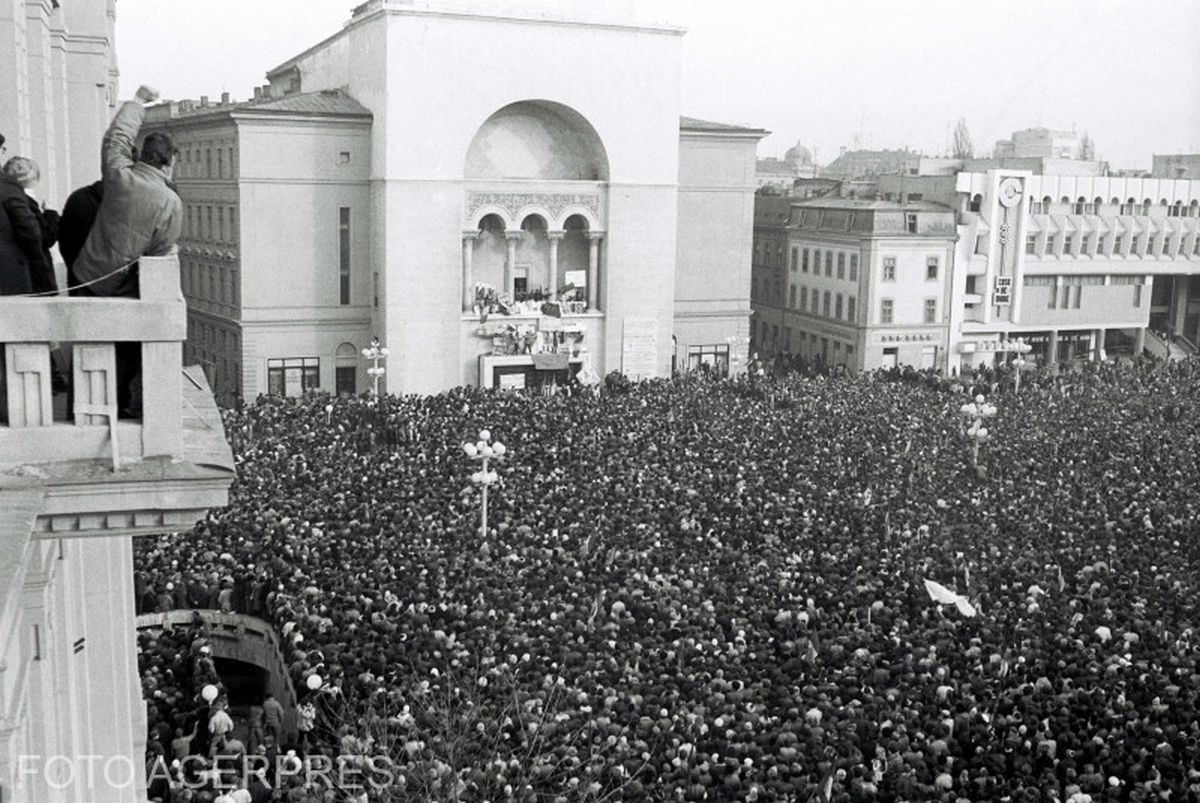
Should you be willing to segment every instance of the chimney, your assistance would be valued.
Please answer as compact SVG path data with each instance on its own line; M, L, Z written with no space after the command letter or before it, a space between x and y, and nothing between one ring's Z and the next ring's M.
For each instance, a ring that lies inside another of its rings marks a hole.
M253 96L255 101L261 100L263 96L262 87L256 86L253 91Z
M221 105L226 105L230 103L230 92L222 92L221 97Z
M206 95L202 95L200 98L200 108L209 108L209 97Z

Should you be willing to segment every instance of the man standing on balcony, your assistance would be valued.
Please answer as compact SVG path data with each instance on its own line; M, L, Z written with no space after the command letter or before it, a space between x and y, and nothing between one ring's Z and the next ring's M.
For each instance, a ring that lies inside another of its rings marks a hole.
M102 145L103 197L95 222L74 265L74 273L81 283L93 282L85 289L95 297L136 297L138 289L136 263L141 256L161 256L170 253L181 233L183 203L170 185L175 153L172 141L167 134L153 133L145 138L136 161L133 157L135 139L144 117L144 105L157 100L158 92L144 85L137 90L136 100L124 103L106 131Z
M135 161L134 142L144 118L144 105L156 101L158 92L144 85L136 92L136 100L124 103L115 116L104 136L102 146L103 197L95 221L73 266L74 280L87 286L74 289L73 295L108 297L138 297L137 261L141 256L161 256L170 253L180 237L182 222L182 202L170 185L175 154L173 143L168 135L154 132L146 137ZM117 343L117 405L125 417L140 417L140 343Z

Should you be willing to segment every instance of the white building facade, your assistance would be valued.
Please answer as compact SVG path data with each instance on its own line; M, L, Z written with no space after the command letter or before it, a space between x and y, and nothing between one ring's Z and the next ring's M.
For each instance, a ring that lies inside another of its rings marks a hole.
M524 386L534 361L529 353L496 354L497 339L516 336L563 344L573 371L587 365L598 374L620 369L635 377L667 376L693 346L737 348L746 335L755 145L767 132L734 126L680 125L680 28L636 22L629 4L555 4L551 11L519 3L402 2L373 0L359 7L342 31L269 72L271 96L342 90L371 112L370 181L369 273L372 278L370 328L391 349L387 386L390 392L434 392L464 384ZM685 253L678 215L696 208L737 216L733 232L721 232L719 254ZM479 285L516 302L505 316L479 309ZM564 301L562 321L547 322L537 306L543 300ZM707 149L710 170L700 176L695 157L680 157Z

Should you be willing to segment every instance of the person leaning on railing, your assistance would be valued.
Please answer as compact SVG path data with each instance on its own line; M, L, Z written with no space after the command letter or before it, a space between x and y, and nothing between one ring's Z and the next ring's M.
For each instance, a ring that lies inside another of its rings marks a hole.
M144 105L156 101L158 92L146 86L138 88L135 101L123 103L104 135L102 149L103 196L94 223L72 268L73 278L83 286L75 289L73 295L108 297L138 297L137 260L143 256L162 256L171 252L180 237L182 221L182 202L170 185L175 155L172 141L168 134L152 133L143 139L136 161L133 156L134 142L144 117ZM140 343L117 343L117 383L118 403L124 415L140 415L140 399L136 387L140 371Z

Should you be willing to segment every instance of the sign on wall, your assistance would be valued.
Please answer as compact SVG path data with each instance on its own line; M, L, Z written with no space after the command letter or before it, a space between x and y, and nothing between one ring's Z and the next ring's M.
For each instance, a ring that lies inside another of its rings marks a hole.
M624 323L622 347L622 372L630 379L635 381L657 377L658 348L658 320L644 320L626 319Z
M1010 276L999 276L995 278L995 287L993 301L993 305L1006 305L1011 304L1011 297L1013 278Z

